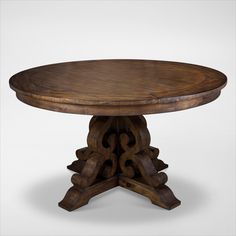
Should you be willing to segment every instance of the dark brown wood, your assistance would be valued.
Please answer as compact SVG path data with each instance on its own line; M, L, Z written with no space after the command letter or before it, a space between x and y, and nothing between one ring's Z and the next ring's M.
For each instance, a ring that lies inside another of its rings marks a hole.
M181 203L166 185L167 175L161 171L169 166L158 158L159 152L157 148L150 146L150 135L143 114L150 114L187 109L208 103L216 99L220 94L222 88L226 85L227 79L224 74L216 70L202 66L184 63L148 60L116 60L97 60L62 63L43 66L26 70L16 74L9 79L10 86L16 93L17 98L26 104L45 109L62 112L94 115L90 122L89 131L87 140L88 146L77 150L76 155L78 159L67 168L75 172L71 179L73 185L68 191L59 206L69 211L74 210L88 203L89 199L94 196L118 185L148 197L152 203L167 209L172 209Z
M165 184L167 181L167 175L163 172L159 172L168 167L165 163L157 158L159 154L159 149L150 146L150 136L146 124L145 118L141 116L113 117L95 116L90 120L88 139L87 138L88 147L77 150L76 153L78 160L74 162L67 168L76 172L72 177L73 187L70 188L64 198L58 205L69 211L76 209L88 203L89 199L95 195L107 190L118 185L147 196L153 203L167 209L171 209L180 204L180 200L176 199L172 192Z
M119 175L119 186L121 186L125 188L138 193L150 199L152 203L166 209L170 210L180 205L181 203L174 195L170 188L165 185L161 185L158 187L153 187L147 184L140 178L135 179L135 178L131 179L121 175L120 177Z
M10 82L11 88L16 91L17 98L30 105L50 110L72 113L96 115L119 116L139 115L156 113L174 111L195 107L212 101L220 95L220 90L226 85L226 76L222 73L213 69L201 66L183 63L149 60L95 60L91 61L85 61L62 63L49 65L38 67L23 71L11 77Z
M117 186L118 184L118 180L117 176L114 176L114 177L96 182L91 186L84 189L80 189L79 187L75 186L71 187L66 194L64 198L58 205L63 208L69 211L72 211L87 204L90 198L94 196L110 189Z

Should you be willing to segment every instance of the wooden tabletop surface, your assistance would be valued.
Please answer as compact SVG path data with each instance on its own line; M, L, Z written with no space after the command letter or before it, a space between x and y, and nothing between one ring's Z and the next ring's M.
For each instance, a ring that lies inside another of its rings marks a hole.
M147 60L117 60L96 60L71 62L47 65L34 68L20 72L11 77L10 82L11 88L16 91L17 98L30 105L50 110L72 113L98 115L120 116L125 115L134 115L149 114L180 110L198 106L212 101L218 97L222 88L226 85L226 76L222 73L213 69L201 66L190 64L174 62Z

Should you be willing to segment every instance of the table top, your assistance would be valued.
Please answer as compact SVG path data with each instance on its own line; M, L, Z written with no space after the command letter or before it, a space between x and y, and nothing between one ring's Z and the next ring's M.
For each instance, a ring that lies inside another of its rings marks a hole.
M11 77L9 82L12 89L16 91L16 97L23 102L36 107L62 112L82 114L116 116L149 114L181 110L205 104L214 100L220 95L220 91L226 84L227 79L224 74L216 70L202 66L184 63L164 61L144 60L115 59L113 60L98 60L67 62L42 66L30 69L17 73Z

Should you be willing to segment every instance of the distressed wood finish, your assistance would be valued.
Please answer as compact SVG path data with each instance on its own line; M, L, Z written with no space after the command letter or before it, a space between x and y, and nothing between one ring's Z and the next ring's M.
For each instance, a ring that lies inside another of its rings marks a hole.
M27 104L41 108L60 112L93 115L89 127L87 142L88 146L77 150L76 153L77 159L67 168L75 172L72 176L71 181L73 185L67 192L59 206L69 211L74 210L88 203L89 199L98 194L117 186L123 187L148 197L152 203L169 210L179 206L180 202L166 184L168 179L166 173L161 171L169 166L158 158L159 149L150 146L150 135L143 115L187 109L208 103L216 99L225 85L227 80L224 74L211 68L190 64L174 62L147 60L120 60L98 60L71 62L55 64L38 67L23 71L11 77L9 82L11 87L16 93L17 98Z
M168 167L164 162L158 159L159 149L150 146L150 136L146 124L145 118L141 116L113 117L95 116L90 121L90 127L87 141L89 146L76 151L76 155L78 159L68 166L68 169L78 172L72 176L73 187L69 189L64 198L58 205L69 211L74 210L88 203L89 199L95 195L114 187L118 185L139 193L147 197L155 204L167 209L172 209L180 204L180 200L176 199L172 191L165 185L167 181L167 175L160 171Z
M175 111L189 108L199 106L214 100L220 95L220 90L226 85L226 76L222 73L216 70L206 67L183 63L148 60L94 60L92 61L85 61L62 63L49 65L38 67L23 71L13 76L10 80L10 85L12 89L16 91L17 98L23 102L36 107L62 112L95 115L120 116L139 115Z

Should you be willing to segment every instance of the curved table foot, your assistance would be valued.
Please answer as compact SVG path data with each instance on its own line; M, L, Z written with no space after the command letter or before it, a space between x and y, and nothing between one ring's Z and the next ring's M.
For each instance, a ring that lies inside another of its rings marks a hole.
M144 183L145 182L141 179L131 179L127 177L123 176L119 176L119 185L125 188L145 196L150 199L152 203L166 209L170 210L180 205L181 203L174 195L170 188L165 185L162 185L156 188L150 186Z
M118 180L117 176L115 176L109 179L103 180L102 180L96 183L91 186L84 189L79 189L74 186L69 189L64 198L61 202L58 203L59 206L69 211L72 211L87 204L92 197L110 189L117 186L118 184Z

